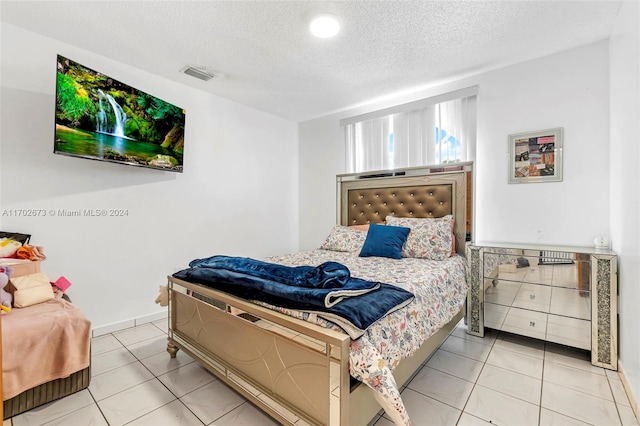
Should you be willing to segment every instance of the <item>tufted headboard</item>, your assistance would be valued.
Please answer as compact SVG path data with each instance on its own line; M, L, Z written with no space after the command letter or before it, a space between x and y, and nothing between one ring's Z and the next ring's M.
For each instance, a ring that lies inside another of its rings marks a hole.
M337 176L338 212L338 223L345 225L354 225L372 223L384 223L386 216L391 215L399 217L436 218L452 214L455 220L456 252L464 254L467 233L471 234L471 187L472 163L462 163L445 169L441 166L405 169L369 174L346 174Z

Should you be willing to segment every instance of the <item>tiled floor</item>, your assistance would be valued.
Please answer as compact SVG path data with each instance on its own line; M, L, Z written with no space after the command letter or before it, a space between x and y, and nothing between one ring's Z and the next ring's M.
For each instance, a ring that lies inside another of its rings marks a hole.
M460 324L403 391L403 399L415 425L504 425L509 426L542 425L638 425L617 373L592 366L588 360L588 353L557 345L492 331L484 339L466 335L464 323ZM92 380L89 388L60 400L35 409L5 421L3 425L68 425L72 426L99 425L235 425L260 426L277 424L193 361L189 356L180 351L174 360L166 352L166 319L95 338L92 342ZM387 426L393 424L383 416L375 421L375 426Z

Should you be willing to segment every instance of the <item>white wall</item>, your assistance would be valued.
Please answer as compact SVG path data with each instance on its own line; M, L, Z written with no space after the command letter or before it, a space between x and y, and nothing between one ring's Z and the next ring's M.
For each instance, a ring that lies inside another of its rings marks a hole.
M608 42L603 41L532 61L492 71L368 106L358 108L300 124L301 213L300 218L300 247L305 248L318 246L335 222L335 174L345 172L344 136L338 123L340 119L395 104L423 98L474 85L479 85L477 157L475 167L476 202L475 235L477 240L575 245L591 245L594 237L600 234L609 235L609 208L606 196L599 202L594 202L594 196L609 193ZM564 127L564 178L562 182L534 184L508 184L508 134L545 129ZM309 202L311 196L319 198L316 203ZM326 205L326 209L319 210L316 205Z
M611 124L610 128L611 148L610 166L611 170L611 232L613 249L619 256L619 354L620 364L629 383L636 402L640 396L640 341L637 336L640 325L640 317L637 313L640 305L640 194L640 183L637 172L637 166L640 162L640 123L638 119L640 115L640 8L637 2L623 2L610 42L610 60Z
M170 81L63 43L3 23L1 30L2 52L0 142L1 155L0 170L0 206L5 211L16 209L68 209L115 208L128 210L127 217L2 217L2 229L33 234L32 243L43 246L48 257L42 267L52 280L64 274L73 284L68 293L91 320L93 327L103 331L165 315L166 309L154 304L159 286L166 283L166 276L195 258L223 254L257 257L296 251L298 239L298 177L297 124ZM58 53L186 109L184 173L180 174L53 155L56 57Z
M637 1L624 2L612 39L437 86L300 124L300 246L305 249L317 246L335 223L335 174L345 172L344 135L338 124L340 119L389 106L427 97L474 85L479 85L478 110L478 141L475 168L475 235L477 240L578 245L591 246L595 235L611 235L613 250L619 255L619 293L620 299L619 340L620 362L636 402L640 394L640 342L637 337L640 321L637 311L640 301L640 186L636 170L640 160L640 122L640 60L639 9ZM561 183L507 185L507 138L510 133L564 126L564 178ZM327 209L318 209L317 205L326 205Z

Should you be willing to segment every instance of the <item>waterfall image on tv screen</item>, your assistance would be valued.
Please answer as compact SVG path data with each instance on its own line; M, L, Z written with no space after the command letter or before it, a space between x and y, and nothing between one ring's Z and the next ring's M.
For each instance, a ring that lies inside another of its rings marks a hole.
M62 56L57 55L57 70L54 153L91 159L177 172L183 171L185 113L183 109L86 67Z

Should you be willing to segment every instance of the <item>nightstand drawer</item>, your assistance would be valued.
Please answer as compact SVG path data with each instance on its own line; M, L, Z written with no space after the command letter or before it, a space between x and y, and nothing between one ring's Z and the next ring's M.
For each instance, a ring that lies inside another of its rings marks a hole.
M591 349L591 322L587 320L583 320L554 315L548 315L547 324L546 340L557 343L589 350Z
M520 288L512 304L513 307L536 311L545 313L549 312L549 307L551 299L552 288L548 286L525 283L523 283Z
M565 288L553 288L549 313L569 317L586 320L591 320L591 295L589 291L583 291L575 289Z
M508 312L502 327L502 330L540 339L545 339L547 322L547 314L511 307Z
M495 279L485 290L484 298L485 302L507 306L511 306L514 301L517 294L521 287L521 283L506 281Z

